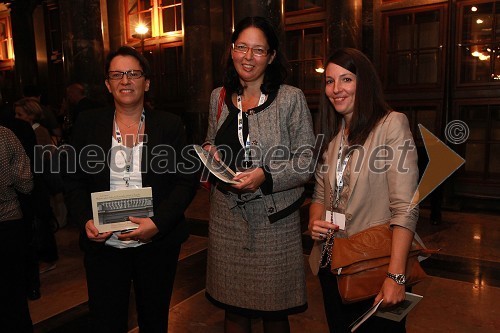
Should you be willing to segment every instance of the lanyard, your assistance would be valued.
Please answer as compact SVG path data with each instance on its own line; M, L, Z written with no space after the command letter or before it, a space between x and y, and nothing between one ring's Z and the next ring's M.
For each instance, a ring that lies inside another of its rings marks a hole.
M250 137L248 133L246 140L244 142L243 137L243 116L242 99L241 95L237 95L237 106L239 110L238 117L238 135L239 141L241 145L244 149L245 154L244 155L245 161L248 161L250 156L249 157L250 151ZM265 101L267 96L261 92L261 94L259 100L258 106L262 105Z
M344 137L343 132L344 134L345 123L342 119L342 126L340 134L341 136L341 140L339 149L338 153L336 169L336 181L335 198L335 202L332 195L332 210L338 206L340 199L340 195L344 184L343 177L345 170L351 155L348 152L342 161L342 155L344 143Z
M341 140L337 158L336 173L336 185L335 191L331 187L331 199L330 222L334 224L334 208L337 208L340 200L340 196L344 184L343 179L343 175L351 155L348 152L342 161L342 153L344 146L343 134L345 127L345 122L346 121L342 120L342 127L340 132ZM331 231L333 229L330 229L327 234L326 242L324 243L321 256L319 262L321 268L326 268L330 264L335 236L335 233Z
M145 120L145 110L143 109L138 127L137 134L134 140L133 146L130 152L127 157L123 150L120 150L125 161L125 167L123 180L124 180L127 187L129 186L131 167L132 164L133 148L137 145L139 137L140 132ZM124 147L122 137L120 130L116 121L116 112L115 110L114 122L116 139L118 143Z

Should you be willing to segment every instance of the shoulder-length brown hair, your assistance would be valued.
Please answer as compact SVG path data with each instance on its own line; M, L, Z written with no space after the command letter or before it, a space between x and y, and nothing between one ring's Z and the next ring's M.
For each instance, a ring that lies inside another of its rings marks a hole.
M344 68L356 75L356 90L353 113L349 129L348 141L351 146L363 145L370 133L381 119L392 110L385 100L381 83L377 73L372 63L361 51L351 48L342 48L335 51L327 60L324 67L325 69L331 63L335 64ZM323 97L321 98L320 113L320 132L325 135L324 146L322 152L339 131L341 126L342 116L336 112L332 105L325 95L323 89Z

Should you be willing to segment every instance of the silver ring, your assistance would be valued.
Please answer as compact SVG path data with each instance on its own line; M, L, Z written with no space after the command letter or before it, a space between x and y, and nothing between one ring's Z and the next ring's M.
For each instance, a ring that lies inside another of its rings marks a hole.
M321 233L319 233L319 238L323 239L324 237L325 239L325 234Z

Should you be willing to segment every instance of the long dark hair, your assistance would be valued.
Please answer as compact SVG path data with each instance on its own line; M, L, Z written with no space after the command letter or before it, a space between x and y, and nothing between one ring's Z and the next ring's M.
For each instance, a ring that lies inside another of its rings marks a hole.
M267 66L265 71L263 84L261 86L261 90L265 95L278 90L280 85L284 83L287 75L287 63L283 54L279 49L279 40L277 34L269 20L263 17L257 16L243 18L236 26L231 38L231 42L234 43L238 38L242 31L250 27L254 27L261 30L264 34L269 45L269 53L275 52L275 57L272 63ZM226 67L224 81L224 87L231 92L235 92L239 94L243 94L243 88L240 82L239 77L234 65L230 52L229 52L226 63Z
M351 146L363 145L370 133L381 119L392 110L385 100L381 83L376 71L372 63L361 51L351 48L342 48L335 51L327 60L324 67L325 69L331 63L335 64L344 68L356 75L356 91L353 115L350 123L348 141ZM323 97L321 101L320 115L321 127L320 132L325 135L323 152L328 144L335 136L339 132L342 116L334 110L332 105L323 92Z

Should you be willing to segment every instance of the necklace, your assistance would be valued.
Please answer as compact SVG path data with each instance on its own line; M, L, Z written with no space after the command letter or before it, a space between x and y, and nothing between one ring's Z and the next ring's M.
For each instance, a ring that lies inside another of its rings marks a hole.
M238 117L238 136L240 143L244 150L244 161L249 162L250 154L250 129L245 142L243 136L243 119L242 95L237 95L237 106L239 110ZM262 105L266 99L266 95L262 91L259 100L258 106ZM247 117L254 114L253 110L249 109L245 114Z
M131 178L132 159L134 148L138 143L139 139L139 135L145 119L145 112L143 108L138 128L136 138L135 136L133 146L130 150L130 152L127 157L124 151L120 150L121 153L125 161L124 177L123 178L127 187L129 186L130 176ZM122 136L118 126L116 122L116 111L114 116L115 122L115 134L117 142L122 145L123 148L127 149L127 148L122 141Z
M128 125L121 120L119 119L117 119L117 120L128 128L130 128L134 125L138 124L140 120L134 121L133 123L129 124Z

